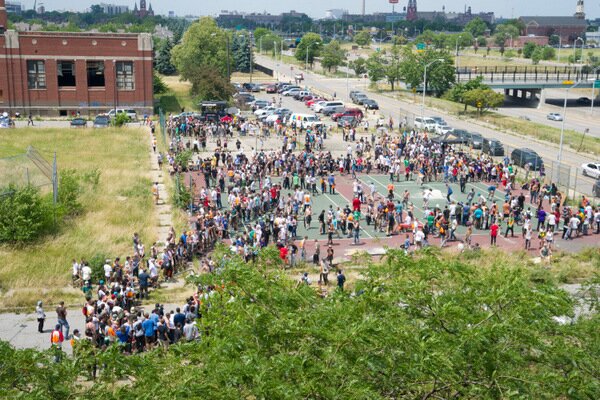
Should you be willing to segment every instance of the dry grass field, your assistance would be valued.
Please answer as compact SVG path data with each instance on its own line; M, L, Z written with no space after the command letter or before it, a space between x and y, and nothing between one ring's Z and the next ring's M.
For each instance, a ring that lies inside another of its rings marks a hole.
M0 158L22 153L31 144L49 161L56 150L59 169L74 169L83 174L97 170L101 175L97 185L82 183L84 190L80 198L84 209L83 214L63 224L56 236L47 236L34 243L18 247L5 245L0 247L0 308L15 308L33 305L38 298L50 303L63 299L68 301L73 298L81 299L81 293L70 288L72 259L90 258L100 253L112 258L119 256L123 258L131 253L131 235L137 231L148 248L155 239L153 232L154 211L152 206L151 183L148 174L150 163L148 152L148 132L137 127L131 128L97 130L89 129L13 129L0 132Z

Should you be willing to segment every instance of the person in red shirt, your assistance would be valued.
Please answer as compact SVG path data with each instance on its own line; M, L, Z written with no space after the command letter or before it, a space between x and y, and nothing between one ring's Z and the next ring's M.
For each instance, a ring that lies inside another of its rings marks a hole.
M287 261L288 250L286 246L281 246L279 249L279 255L282 260L285 264Z
M64 338L60 324L57 324L51 334L50 341L51 339L51 346L55 353L54 360L57 364L61 358L62 349L62 345L64 341Z
M361 202L359 198L357 197L356 196L353 200L352 204L353 206L353 211L359 211L360 213L361 206Z
M491 245L495 246L496 245L496 241L499 229L499 225L498 225L495 220L492 225L490 227L490 231Z

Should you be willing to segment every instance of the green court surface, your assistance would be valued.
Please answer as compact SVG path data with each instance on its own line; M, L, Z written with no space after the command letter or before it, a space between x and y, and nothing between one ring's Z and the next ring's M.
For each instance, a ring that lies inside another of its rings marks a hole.
M423 193L425 190L432 189L433 195L429 201L429 208L438 207L442 209L448 204L447 199L447 190L445 182L430 182L426 183L421 186L414 181L402 181L394 181L394 202L401 201L405 190L409 190L410 196L409 201L413 204L416 212L416 216L419 221L423 221L425 217L425 213L423 205ZM473 187L475 194L474 201L476 202L480 194L484 195L490 204L488 197L488 190L489 184L481 182L467 183L465 189L465 193L461 193L459 182L449 184L453 192L450 199L456 202L466 202L468 193ZM389 175L357 175L357 177L362 183L364 192L369 194L369 188L372 182L375 186L375 189L380 196L387 196L388 193L387 186L390 182ZM504 192L497 190L496 191L493 199L500 209L505 200ZM457 230L458 233L464 233L467 227L459 226ZM520 228L515 227L515 230L520 232ZM487 231L478 232L487 234ZM473 235L478 233L475 229Z
M327 234L321 235L318 219L321 210L327 210L331 206L334 211L338 208L342 209L347 205L351 206L352 184L346 179L336 176L336 194L321 194L318 184L318 195L311 195L312 203L312 220L310 229L305 229L302 208L300 208L297 229L298 239L307 236L309 240L320 239L326 240ZM414 206L417 219L422 223L425 219L425 212L423 206L423 191L432 188L433 194L429 202L429 208L437 206L442 209L448 204L446 199L447 189L445 183L441 182L425 183L422 187L414 181L407 181L393 182L395 195L394 202L401 201L405 190L410 192L410 201ZM379 199L387 195L387 186L389 182L389 175L370 175L358 174L357 178L362 183L364 196L370 195L370 184L374 183ZM467 183L465 193L460 193L460 187L458 183L450 183L453 192L451 199L457 202L466 202L468 192L473 188L475 192L474 202L482 194L488 198L488 184L480 182ZM382 238L386 237L385 232L374 231L372 223L369 227L362 217L361 222L361 239ZM504 192L497 190L494 199L500 208L504 202ZM294 190L282 190L281 195L287 198L288 194L293 194ZM474 230L473 235L489 235L488 231L480 231ZM457 234L464 234L466 228L460 225L457 230ZM275 177L271 179L273 183L281 183L281 178ZM520 227L515 227L515 234L520 233ZM342 239L352 240L342 235ZM335 234L333 240L339 240ZM344 194L340 193L340 188Z

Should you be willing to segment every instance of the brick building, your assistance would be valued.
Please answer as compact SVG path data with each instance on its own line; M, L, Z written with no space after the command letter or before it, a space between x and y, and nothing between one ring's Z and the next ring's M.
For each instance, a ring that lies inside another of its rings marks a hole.
M539 36L550 36L555 35L559 36L563 44L571 43L578 37L584 37L587 27L587 22L583 19L573 16L523 16L519 18L525 27L522 33L526 36L532 35Z
M0 0L0 111L31 113L35 115L66 116L79 111L83 115L93 115L105 112L115 107L136 109L140 115L153 113L153 42L150 34L116 34L49 32L19 32L5 29L8 21L4 7L5 0Z

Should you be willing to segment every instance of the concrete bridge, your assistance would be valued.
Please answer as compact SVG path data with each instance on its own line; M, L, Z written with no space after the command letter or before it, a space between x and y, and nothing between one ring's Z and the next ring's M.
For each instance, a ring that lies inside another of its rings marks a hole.
M600 81L600 69L595 70L588 66L486 66L482 67L460 67L456 69L456 83L463 83L481 77L484 83L493 89L503 89L505 95L524 100L539 100L542 105L545 101L545 94L544 89L557 88L568 88L579 82L576 88L592 88L595 81ZM600 89L600 83L595 86Z

